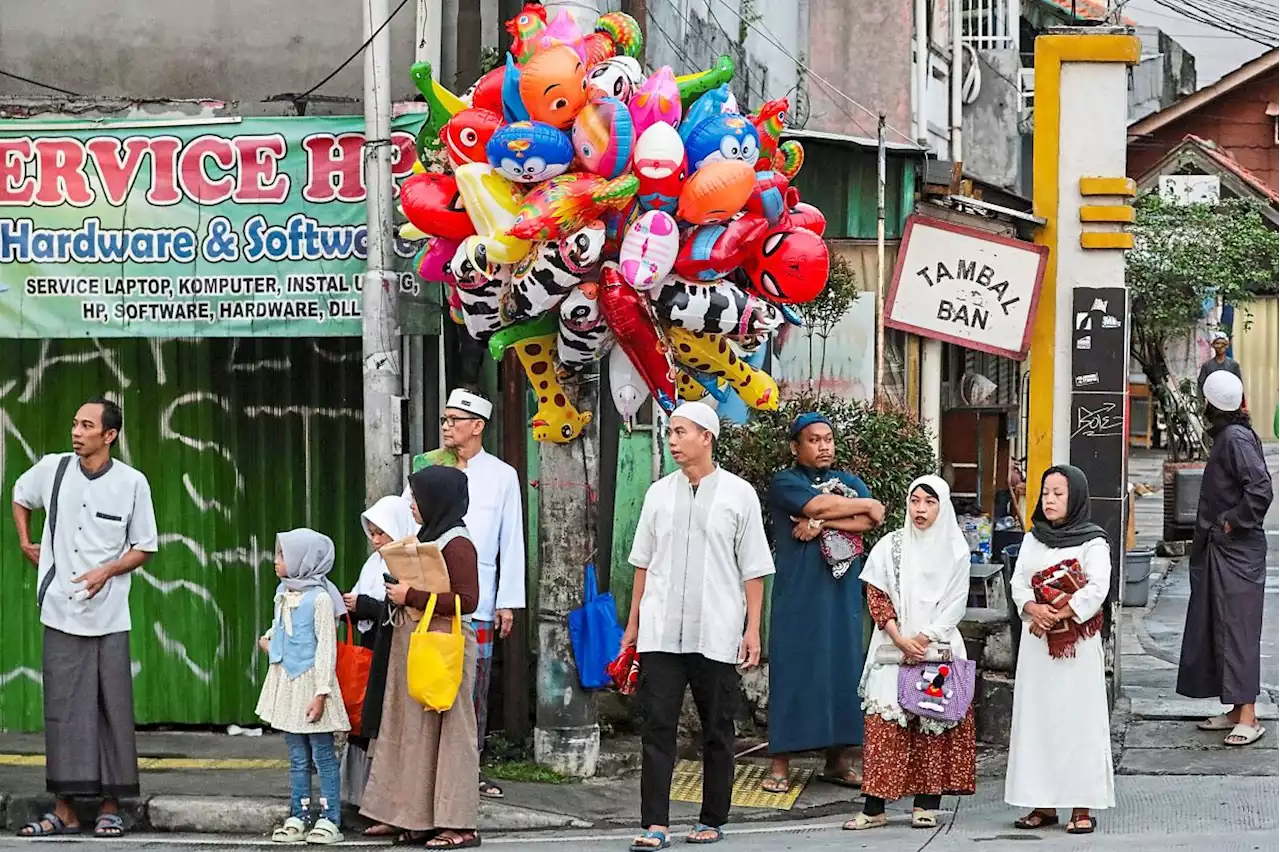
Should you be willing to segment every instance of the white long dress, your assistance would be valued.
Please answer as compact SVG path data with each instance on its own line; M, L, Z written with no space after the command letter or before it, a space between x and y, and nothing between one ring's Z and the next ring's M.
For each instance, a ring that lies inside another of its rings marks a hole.
M1005 789L1005 802L1019 807L1108 809L1115 805L1109 714L1107 703L1102 638L1097 634L1076 643L1076 657L1051 658L1046 640L1030 634L1030 618L1024 614L1015 685L1011 739ZM1071 605L1081 622L1093 617L1103 606L1108 592L1111 572L1109 544L1101 537L1071 548L1048 548L1028 533L1022 545L1012 581L1011 593L1020 614L1025 604L1035 600L1029 581L1035 573L1069 558L1077 559L1088 577L1088 585L1073 596Z

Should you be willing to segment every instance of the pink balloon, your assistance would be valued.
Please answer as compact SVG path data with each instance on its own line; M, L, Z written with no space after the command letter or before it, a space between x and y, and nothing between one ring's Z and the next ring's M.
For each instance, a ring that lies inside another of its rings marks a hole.
M457 253L460 241L439 237L431 237L427 243L427 248L423 255L418 271L419 276L425 281L438 281L452 284L456 284L456 279L452 273L446 270L445 266Z
M619 268L625 281L635 289L645 291L655 288L671 271L679 250L679 235L676 220L667 213L655 210L643 214L628 230L619 252Z
M646 80L636 92L629 104L634 131L637 139L651 125L660 121L675 127L679 125L681 114L681 102L679 90L674 73L669 66L663 66Z

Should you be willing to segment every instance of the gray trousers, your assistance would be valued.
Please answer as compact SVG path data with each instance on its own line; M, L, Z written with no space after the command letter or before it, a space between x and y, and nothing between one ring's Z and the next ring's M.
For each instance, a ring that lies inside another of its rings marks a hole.
M140 795L133 706L132 678L128 631L97 637L81 637L45 627L43 640L43 677L47 791L62 799L80 796L118 799Z

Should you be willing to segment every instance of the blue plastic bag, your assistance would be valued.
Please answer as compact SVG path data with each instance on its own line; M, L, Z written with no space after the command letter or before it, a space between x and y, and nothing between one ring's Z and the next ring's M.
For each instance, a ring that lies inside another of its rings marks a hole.
M612 593L598 593L595 563L589 563L585 568L584 605L571 611L568 616L569 636L582 687L586 689L600 689L612 685L605 669L618 653L624 629L617 623L616 606Z

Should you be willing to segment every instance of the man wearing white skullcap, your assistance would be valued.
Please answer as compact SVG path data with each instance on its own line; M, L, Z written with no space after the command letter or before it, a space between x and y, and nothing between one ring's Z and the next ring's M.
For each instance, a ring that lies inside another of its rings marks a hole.
M1203 475L1197 514L1197 525L1190 558L1191 591L1183 637L1176 692L1191 698L1216 698L1233 710L1198 723L1201 730L1229 732L1224 742L1229 746L1247 746L1266 733L1255 714L1255 702L1260 689L1260 651L1266 571L1267 544L1264 521L1273 499L1273 489L1260 440L1252 429L1248 414L1241 410L1244 389L1238 376L1221 369L1208 376L1203 387L1213 447Z
M677 727L686 686L690 688L702 724L703 790L701 814L688 839L696 843L716 842L728 817L734 773L734 721L740 684L739 669L757 666L760 656L760 628L765 576L775 573L758 497L751 485L714 464L713 447L721 429L716 412L702 402L687 402L671 412L667 446L680 469L655 483L647 491L629 560L636 568L630 614L621 647L635 646L640 656L640 703L645 709L642 726L641 823L645 830L632 849L663 849L668 843L670 787L676 759Z
M469 505L464 521L477 552L480 599L472 618L478 648L474 695L479 749L483 752L487 725L488 693L495 637L505 639L514 627L514 610L525 608L525 557L522 502L518 475L513 467L483 450L483 431L493 414L493 404L482 396L457 388L449 394L441 421L442 448L413 458L413 471L435 463L456 466L467 474ZM490 798L502 798L503 790L486 779L480 778L480 794Z
M1214 354L1200 366L1197 382L1197 387L1203 393L1204 386L1209 377L1219 371L1226 371L1242 379L1241 369L1237 361L1227 355L1230 344L1230 337L1226 331L1219 329L1214 332L1211 343Z

